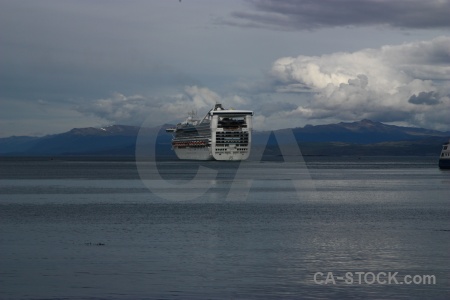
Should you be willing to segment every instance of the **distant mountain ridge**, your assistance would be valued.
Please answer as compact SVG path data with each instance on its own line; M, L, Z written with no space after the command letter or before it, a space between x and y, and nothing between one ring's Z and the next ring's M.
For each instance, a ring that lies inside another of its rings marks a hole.
M31 156L74 155L92 155L99 154L101 155L111 153L111 155L133 155L136 138L140 128L135 126L119 125L97 128L92 127L82 128L75 128L65 133L49 135L40 138L24 137L12 137L0 139L0 155L27 155ZM7 144L7 147L2 147Z
M112 136L116 135L125 136L137 136L140 127L123 125L112 125L108 126L99 128L90 127L84 128L75 128L63 134L72 135L86 136L90 135L105 136Z
M308 125L302 128L296 128L292 129L297 140L307 142L343 142L361 144L375 143L392 141L411 140L433 136L437 137L444 136L449 136L450 132L443 132L421 128L407 127L402 127L393 125L389 125L365 119L357 122L346 123L342 122L337 124L321 125L314 126Z
M276 130L278 136L283 136L292 132L300 146L303 154L310 155L432 155L439 152L442 143L448 140L450 133L427 129L389 125L365 119L357 122L320 125ZM113 125L108 127L96 128L92 127L82 128L75 128L65 133L49 135L42 137L14 137L0 138L0 156L47 156L70 155L89 155L134 156L136 139L141 128L136 126L118 125ZM160 127L146 129L148 134L158 137L157 152L170 156L175 155L170 148L171 135L163 131L157 132ZM253 136L254 144L262 143L263 132L254 131ZM277 143L275 139L271 138L268 143L268 150L276 154ZM162 128L168 128L170 124L164 124Z

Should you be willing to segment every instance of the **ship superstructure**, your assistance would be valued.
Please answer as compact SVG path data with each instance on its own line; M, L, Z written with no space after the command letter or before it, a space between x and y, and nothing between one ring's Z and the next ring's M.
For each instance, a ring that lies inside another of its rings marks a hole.
M198 119L195 112L191 112L186 120L175 127L165 130L173 134L172 147L179 159L196 160L244 160L248 158L250 154L251 143L252 121L253 112L248 110L242 110L224 109L221 104L216 104L202 119Z
M439 162L439 168L442 169L450 169L450 141L444 144L440 155Z

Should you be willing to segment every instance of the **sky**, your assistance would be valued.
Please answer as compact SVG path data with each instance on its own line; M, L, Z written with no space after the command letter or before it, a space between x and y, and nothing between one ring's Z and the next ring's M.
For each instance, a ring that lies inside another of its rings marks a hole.
M369 119L395 125L420 127L450 131L450 0L226 0L161 0L157 1L87 0L42 0L38 1L0 0L0 137L28 135L37 136L64 132L77 127L99 127L117 124L130 125L176 123L183 120L192 109L202 116L218 101L228 108L254 110L254 129L265 130L354 121Z

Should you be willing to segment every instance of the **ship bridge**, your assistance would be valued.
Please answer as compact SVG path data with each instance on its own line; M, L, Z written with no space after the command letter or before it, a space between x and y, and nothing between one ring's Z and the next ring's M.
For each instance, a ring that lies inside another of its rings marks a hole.
M253 111L245 110L226 110L219 109L210 111L211 121L211 151L215 160L244 160L248 158L250 152L251 142L252 119Z

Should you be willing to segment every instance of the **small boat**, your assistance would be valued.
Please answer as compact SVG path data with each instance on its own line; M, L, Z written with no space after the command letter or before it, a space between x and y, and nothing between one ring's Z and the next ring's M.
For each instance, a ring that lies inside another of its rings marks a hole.
M450 141L444 144L440 155L439 164L439 168L442 169L450 169Z

